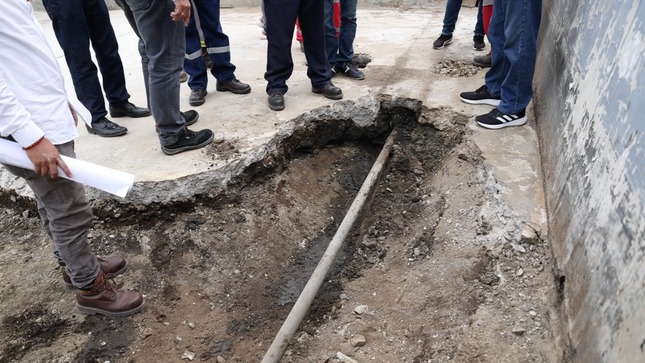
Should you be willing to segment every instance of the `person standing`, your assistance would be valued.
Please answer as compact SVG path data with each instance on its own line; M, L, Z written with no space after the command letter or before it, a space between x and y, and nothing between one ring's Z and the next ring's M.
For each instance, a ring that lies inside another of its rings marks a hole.
M313 93L321 94L330 99L337 100L343 97L342 90L332 84L331 79L332 74L325 52L324 7L322 0L264 0L264 5L266 20L267 42L267 68L265 74L267 85L266 89L269 107L273 110L277 111L285 109L284 95L288 89L286 82L292 74L294 66L291 51L295 22L298 17L303 34L304 50L307 63L307 75L311 81Z
M128 129L108 120L104 98L97 72L97 68L91 58L90 44L94 51L102 77L105 95L109 103L110 116L114 118L126 116L135 118L149 116L151 110L135 106L129 102L130 95L127 91L123 66L118 50L118 44L111 24L108 10L104 1L84 0L43 0L44 7L52 22L54 32L64 54L73 82L77 97L92 114L91 127L86 125L88 133L104 137L114 137L126 134Z
M78 135L76 124L77 118L65 91L64 80L55 57L39 25L35 19L31 4L24 0L3 0L0 4L0 82L0 136L16 141L25 151L34 168L30 170L10 165L4 165L9 171L25 180L34 193L39 213L44 227L54 244L54 254L63 270L63 280L78 289L76 293L76 305L80 312L113 316L129 315L141 311L145 302L141 293L118 288L109 279L125 271L128 262L123 258L116 256L103 259L93 254L86 238L93 219L91 208L82 184L58 176L58 167L68 176L72 174L60 155L75 157L74 140Z
M359 71L353 63L354 52L353 45L355 39L357 27L357 19L356 15L357 7L357 0L324 0L325 4L325 45L327 54L327 58L333 74L341 73L352 79L361 80L365 79L363 72ZM335 9L340 8L340 26L337 26L335 16Z
M441 49L447 45L451 44L454 32L463 0L447 0L445 13L443 21L443 27L440 35L433 43L433 49ZM478 12L477 20L474 32L473 41L473 49L480 51L485 48L484 36L485 34L483 26L482 13Z
M220 92L228 91L237 94L247 94L251 92L251 87L247 84L241 82L236 78L234 73L236 68L231 62L230 44L228 36L223 32L220 20L220 0L191 0L192 8L192 16L186 28L186 52L184 64L184 69L189 76L188 82L191 92L188 103L193 106L203 105L207 94L208 74L208 68L204 60L202 49L202 40L212 64L211 72L216 79L216 90Z
M206 129L195 132L187 128L187 120L180 111L180 86L179 77L183 67L185 48L185 30L190 18L191 6L189 0L126 0L126 4L132 13L140 39L140 51L142 55L142 62L147 62L147 72L143 72L146 80L148 99L155 123L162 150L166 155L174 155L182 152L201 148L211 143L214 137L213 131Z
M525 111L532 95L532 80L534 74L537 50L537 38L541 20L542 0L495 0L488 35L492 50L492 64L485 77L485 85L472 92L464 92L459 95L462 101L471 104L485 104L497 107L489 113L477 116L475 120L480 126L490 129L498 129L513 126L523 126L527 121Z

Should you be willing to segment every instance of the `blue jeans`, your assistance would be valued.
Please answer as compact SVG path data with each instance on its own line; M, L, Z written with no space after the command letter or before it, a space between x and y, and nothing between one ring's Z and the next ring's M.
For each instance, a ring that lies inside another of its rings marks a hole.
M503 113L514 114L526 108L532 96L532 80L535 68L537 48L537 39L541 18L542 0L495 0L488 35L492 51L492 66L486 74L485 78L487 87L492 96L501 96L501 101L497 108Z
M92 0L43 0L43 4L51 20L55 34L64 54L73 82L77 97L92 114L92 121L96 121L107 115L103 94L97 73L97 68L92 59L90 51L90 42L94 51L102 77L105 94L109 103L116 106L128 101L130 97L126 89L123 65L118 52L118 45L105 2Z
M458 17L462 4L462 0L447 0L445 13L443 23L442 35L452 35L455 29L456 24ZM483 24L481 11L478 11L477 21L474 32L474 35L481 36L485 35ZM480 10L481 8L481 2L480 4Z
M357 0L340 0L340 11L341 23L338 37L333 19L333 8L334 0L324 0L325 6L324 12L325 16L325 45L327 54L327 58L331 66L353 61L354 54L353 43L355 38L357 26L357 19L356 15L357 5Z
M126 0L133 14L139 34L143 43L147 59L141 61L148 64L148 73L147 82L150 108L156 124L156 128L161 145L170 145L177 141L178 134L185 128L185 121L180 113L180 89L179 76L183 67L185 47L185 35L183 22L173 22L169 14L176 8L172 0Z
M229 37L223 32L220 20L220 0L192 0L192 15L189 24L186 28L186 54L184 64L184 69L189 76L188 83L191 90L206 89L208 81L208 70L202 57L201 43L202 39L206 46L207 51L213 63L211 72L218 81L225 83L234 79L235 66L231 62Z

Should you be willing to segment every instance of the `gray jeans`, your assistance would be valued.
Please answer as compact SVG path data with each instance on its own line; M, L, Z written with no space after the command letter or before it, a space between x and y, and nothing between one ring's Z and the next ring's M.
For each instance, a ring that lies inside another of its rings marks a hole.
M60 177L54 180L47 176L40 176L33 171L9 165L3 165L13 174L26 180L35 195L38 211L45 229L54 244L54 253L60 265L64 266L74 286L80 288L91 285L99 273L100 267L98 260L91 250L87 240L87 233L92 224L92 212L83 185ZM74 141L56 146L60 154L75 158Z
M172 0L125 0L133 13L139 34L144 45L145 52L148 58L148 76L147 85L149 93L149 105L155 121L161 145L169 145L177 141L177 134L185 128L185 121L180 114L180 87L179 76L183 67L185 52L185 32L183 22L172 21L170 14L176 8Z

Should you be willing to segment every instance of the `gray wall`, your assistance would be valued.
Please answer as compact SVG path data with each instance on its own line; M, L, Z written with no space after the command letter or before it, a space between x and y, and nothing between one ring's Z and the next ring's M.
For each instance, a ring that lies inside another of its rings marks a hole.
M571 356L575 362L645 362L645 173L645 9L640 0L607 1L603 0L572 1L568 0L544 0L543 19L535 84L536 94L534 100L540 139L551 236L555 255L564 278L564 311L569 319L567 332L571 346Z

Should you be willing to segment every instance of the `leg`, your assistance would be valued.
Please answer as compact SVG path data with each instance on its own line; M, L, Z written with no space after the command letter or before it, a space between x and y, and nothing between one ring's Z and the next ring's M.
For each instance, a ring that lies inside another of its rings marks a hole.
M541 17L541 0L506 0L496 2L495 7L500 2L505 15L504 30L505 41L503 46L498 53L502 53L508 67L501 83L501 102L498 108L502 113L514 114L524 110L530 101L532 93L532 79L534 73L537 49L537 38ZM493 23L497 20L494 14Z
M230 42L228 37L223 31L220 19L220 0L212 1L199 1L195 4L198 10L195 14L197 21L197 27L201 30L208 53L213 63L213 67L211 68L211 72L216 79L222 83L226 83L234 79L236 67L231 63Z
M441 34L451 36L455 29L456 24L462 3L462 0L447 0L445 13L443 23L443 28Z
M89 15L89 2L82 0L44 0L43 4L51 20L56 37L63 51L73 82L77 97L92 114L92 121L99 120L107 115L102 89L98 78L96 65L93 63L90 51L90 33L88 29Z
M334 2L339 0L324 0L324 13L325 35L325 47L327 55L327 59L330 65L330 67L334 67L338 61L339 39L337 33L340 29L336 29L334 22Z
M353 62L354 52L353 44L355 39L357 27L357 19L356 15L357 5L357 0L341 0L340 4L341 12L341 21L339 42L338 63L349 63Z
M24 178L33 191L37 201L43 224L53 240L55 253L60 262L65 264L67 273L70 277L74 286L81 288L91 285L99 274L100 266L96 256L92 253L87 240L87 232L92 223L91 207L86 197L83 185L66 179L60 178L54 180L36 174L32 171L12 166L4 165L8 170L20 177ZM65 144L56 146L60 153L67 156L74 157L74 143L70 142Z
M185 127L185 122L179 112L179 75L183 66L185 46L184 24L172 21L169 15L174 9L174 3L170 0L126 0L132 10L149 59L149 76L150 106L157 128L161 145L169 145L177 142L177 136Z
M265 75L267 82L267 86L266 90L269 95L276 93L285 94L288 89L286 82L292 74L293 68L293 61L291 53L291 47L294 30L294 26L298 13L297 1L289 0L264 0L266 20L267 38L267 69Z
M126 89L125 78L123 66L118 50L118 43L112 26L110 21L109 12L104 1L98 1L90 4L90 8L88 25L92 46L94 50L102 77L104 90L108 101L110 105L119 105L128 101L130 97Z
M184 69L189 76L188 83L189 87L192 91L201 90L206 90L208 82L208 70L203 58L202 53L201 42L204 37L204 35L199 27L200 19L202 15L202 6L198 7L196 1L191 1L191 18L188 25L185 29L186 47L186 51L184 63ZM197 3L202 4L202 2Z
M499 97L501 90L502 83L508 72L509 66L508 61L503 52L505 40L504 26L505 14L502 5L502 0L495 0L491 21L488 34L489 41L491 45L492 56L491 61L491 67L485 75L485 82L489 92L493 96Z
M312 87L317 88L330 83L331 73L325 50L325 29L323 15L324 17L324 4L319 0L301 0L298 17L301 21L301 27L303 32L305 53L308 65L307 74L311 81Z

